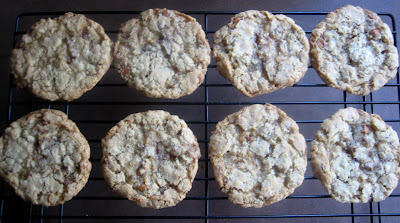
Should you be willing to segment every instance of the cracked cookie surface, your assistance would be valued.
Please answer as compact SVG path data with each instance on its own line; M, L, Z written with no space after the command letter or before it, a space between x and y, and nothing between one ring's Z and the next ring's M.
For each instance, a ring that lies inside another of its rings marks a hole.
M174 206L185 198L191 187L198 168L198 160L200 157L200 149L196 138L183 120L176 116L164 111L149 111L130 115L121 121L111 129L102 141L103 151L102 166L103 174L107 183L120 195L133 201L143 207L148 207L156 209Z
M91 169L91 164L89 160L90 154L90 148L88 143L75 124L63 112L56 110L45 109L34 111L12 123L5 131L4 135L0 139L0 175L4 179L13 187L16 193L24 199L38 205L51 206L61 204L71 199L84 187L88 179Z
M16 85L21 88L27 88L35 95L52 101L57 100L63 100L70 101L78 98L84 93L94 87L107 71L112 61L112 53L111 55L112 42L108 36L106 35L102 26L80 14L66 13L66 14L56 18L43 19L31 27L30 31L24 35L11 54L11 70L14 76Z
M124 81L131 87L139 91L148 97L159 98L170 98L175 99L190 94L196 90L203 81L210 61L210 48L204 32L198 22L193 18L177 11L164 9L150 9L140 13L139 17L128 21L122 24L116 45L114 51L114 64Z
M306 145L304 137L299 133L299 129L296 123L277 107L269 104L263 105L254 105L243 108L238 112L230 115L217 124L216 128L210 138L209 146L210 152L210 158L213 168L215 177L222 191L227 194L230 201L245 207L255 207L260 208L283 199L292 193L294 189L301 185L303 181L307 163L306 154Z
M343 203L347 202L356 203L376 202L384 200L394 189L397 186L400 175L400 150L399 139L396 132L381 119L378 115L372 114L353 108L341 109L322 123L321 130L317 132L315 137L311 144L311 163L315 175L321 182L330 195L335 199Z
M238 14L233 17L230 22L215 33L213 55L217 63L217 69L221 75L231 81L236 88L248 97L252 97L279 89L291 86L300 80L305 74L308 68L309 56L309 43L304 31L290 18L283 15L274 15L266 11L260 11L250 10Z
M311 63L323 81L331 87L346 91L352 94L359 95L366 95L381 88L391 79L395 77L398 67L398 54L390 28L383 22L377 14L368 10L348 5L329 13L325 19L315 27L310 36L310 51Z

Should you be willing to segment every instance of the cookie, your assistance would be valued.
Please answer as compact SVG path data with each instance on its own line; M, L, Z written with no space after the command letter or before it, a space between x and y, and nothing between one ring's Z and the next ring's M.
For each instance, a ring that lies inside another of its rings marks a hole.
M222 76L231 81L234 86L246 96L252 97L294 85L297 82L304 76L308 68L309 56L309 43L304 31L290 18L283 15L274 15L266 11L260 11L250 10L235 15L228 24L224 26L214 34L214 42L213 55L217 65L217 69Z
M392 34L388 26L383 22L377 14L368 10L348 5L329 13L325 19L315 27L310 36L310 43L311 47L310 54L312 66L314 67L321 78L328 86L338 89L343 90L356 95L366 95L381 88L391 79L395 77L399 65L397 48L394 46L394 42Z
M11 55L11 71L14 76L14 80L17 87L29 89L34 94L39 97L53 101L56 100L62 100L71 101L78 98L84 93L92 89L108 70L112 60L112 40L106 35L102 26L80 14L66 13L66 14L55 18L41 19L37 24L33 25L28 33L22 36L22 40L17 44Z
M50 206L61 204L71 199L82 190L88 180L91 169L91 164L89 160L90 154L90 148L88 143L77 127L75 123L68 118L63 112L56 110L44 109L32 112L11 123L10 127L6 128L4 135L0 139L0 176L13 187L16 193L25 200L37 205Z
M128 86L136 89L148 97L157 98L168 98L175 99L190 94L196 90L203 81L210 61L210 48L204 32L198 22L193 18L177 11L164 9L150 9L140 13L139 18L135 18L122 24L114 50L114 64L121 76Z
M149 111L130 115L113 127L102 140L103 153L102 162L102 170L106 181L113 189L117 193L143 207L158 209L174 206L185 198L191 187L198 168L198 160L200 157L200 149L196 138L185 122L177 116L171 115L167 112L163 111Z
M228 199L233 203L238 204L244 207L254 207L259 208L281 200L293 193L294 189L301 185L303 181L307 163L306 152L306 143L304 137L299 133L299 129L296 123L282 111L278 108L270 104L263 105L254 105L246 107L235 113L228 116L222 121L218 123L210 138L209 146L210 154L210 158L213 168L215 178L222 191L228 195Z
M311 144L311 162L315 177L319 179L329 194L336 200L343 203L376 202L384 200L394 189L397 185L400 175L400 150L399 139L396 132L381 119L378 115L372 114L353 108L341 109L329 118L324 121Z

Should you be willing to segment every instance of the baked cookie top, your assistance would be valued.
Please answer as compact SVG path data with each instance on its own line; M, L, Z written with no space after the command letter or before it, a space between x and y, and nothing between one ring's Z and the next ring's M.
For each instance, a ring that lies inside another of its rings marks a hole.
M175 99L190 94L196 90L203 81L210 61L210 48L204 32L198 22L193 18L177 11L164 9L150 9L140 13L139 18L135 18L126 22L121 26L120 30L114 51L114 63L116 68L128 86L136 89L148 97L159 98L170 98Z
M334 88L340 89L356 95L366 95L379 89L395 76L398 68L398 54L397 49L394 45L393 36L388 26L383 22L377 14L368 10L348 5L329 13L325 19L315 27L310 36L310 42L311 48L310 53L312 66L314 67L321 78L328 85Z
M78 193L85 185L88 179L91 169L91 164L89 160L90 154L90 148L88 142L80 132L75 123L70 120L63 112L56 110L44 109L29 113L11 124L5 131L4 135L0 137L0 176L12 186L17 194L25 200L29 201L37 205L50 206L61 204L69 200Z
M391 193L397 185L400 175L400 150L399 139L396 132L381 119L378 115L372 114L353 108L341 109L329 118L324 121L311 144L311 163L315 176L320 179L323 185L328 192L334 199L343 203L346 202L356 203L360 202L365 203L370 201L375 202L381 201L391 194Z
M39 97L53 101L58 99L69 101L79 98L85 92L93 88L107 71L112 61L112 53L111 55L112 42L105 33L102 26L80 14L66 13L66 14L55 18L41 19L37 24L33 25L28 33L22 36L22 40L17 45L11 54L11 72L13 73L16 85L21 88L27 88L34 94Z
M293 192L295 188L301 185L303 181L307 163L306 154L306 145L304 137L299 133L299 129L296 123L277 107L269 104L263 105L254 105L243 108L239 112L229 115L222 121L217 124L215 131L211 135L209 144L210 154L210 159L213 166L215 178L222 191L227 194L230 201L245 207L255 207L259 208L273 203L283 199Z
M113 127L102 140L103 151L102 166L103 174L107 183L120 195L133 201L143 207L148 207L156 209L174 206L185 198L191 187L198 168L198 160L200 157L200 149L196 138L183 120L176 116L164 111L148 111L130 115Z
M291 86L300 80L305 74L308 68L309 56L309 43L304 31L290 18L283 15L274 15L266 11L260 11L250 10L235 15L228 24L224 26L214 34L214 41L213 56L217 63L217 69L222 76L231 81L234 86L244 94L249 97L253 97L265 93Z

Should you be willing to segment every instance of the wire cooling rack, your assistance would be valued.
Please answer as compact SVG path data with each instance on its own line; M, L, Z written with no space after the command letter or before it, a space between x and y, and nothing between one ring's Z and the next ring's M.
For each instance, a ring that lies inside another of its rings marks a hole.
M108 72L98 85L79 99L72 102L51 102L37 98L23 90L16 89L10 77L7 125L14 120L31 111L43 108L52 108L62 110L75 122L89 141L91 148L91 160L93 167L89 182L77 196L63 205L47 208L30 204L21 200L5 182L1 181L0 198L0 222L123 222L142 221L157 222L161 221L188 222L263 222L267 219L271 222L320 222L324 221L335 222L399 222L400 192L397 188L385 201L375 203L361 204L342 204L333 200L325 191L308 166L304 183L290 196L284 200L260 209L250 208L246 209L232 204L228 201L226 195L220 192L213 176L208 156L208 139L217 122L244 106L257 103L261 104L268 103L274 104L288 113L299 125L308 145L323 120L341 108L351 106L359 108L371 113L377 113L399 133L400 127L399 111L400 97L400 84L399 74L380 90L367 96L354 96L338 90L327 87L316 75L314 69L309 68L305 77L293 87L250 99L242 95L232 85L217 74L215 62L211 62L204 82L198 90L191 95L178 100L156 99L147 98L128 88L121 80L112 66ZM185 119L197 137L202 151L202 157L199 161L199 172L186 199L175 207L159 210L145 209L115 195L105 183L100 171L101 148L100 141L107 131L120 120L132 113L150 109L164 109ZM119 24L137 15L139 11L83 11L75 13L82 13L103 25L107 32L114 41L118 30ZM215 31L228 22L231 17L238 12L203 11L201 12L184 12L196 18L202 25L210 42ZM63 14L66 12L35 12L21 14L17 17L14 35L14 44L39 19ZM325 17L328 12L274 12L274 14L284 14L294 19L309 35L313 27ZM390 13L378 13L391 28L397 47L395 19Z

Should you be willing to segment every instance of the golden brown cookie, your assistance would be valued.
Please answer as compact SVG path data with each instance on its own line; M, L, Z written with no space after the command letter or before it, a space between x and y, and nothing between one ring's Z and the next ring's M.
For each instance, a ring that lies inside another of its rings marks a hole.
M114 52L114 63L116 68L128 86L136 89L148 97L159 98L168 98L175 99L190 94L196 90L203 81L210 61L210 48L204 32L198 22L193 18L187 15L173 10L161 9L150 9L140 13L139 18L135 18L122 24Z
M213 166L215 178L222 191L227 194L230 201L245 207L255 207L259 208L281 200L293 193L294 189L301 185L303 181L307 163L306 152L306 145L304 137L300 134L297 124L282 111L278 108L270 104L263 105L254 105L243 108L238 112L230 115L222 121L218 123L210 138L209 146L210 152L210 159Z
M108 70L112 60L111 47L112 49L112 40L106 35L102 26L80 14L67 13L59 17L43 19L31 27L30 31L24 35L11 54L11 72L13 73L16 85L21 88L27 88L34 94L39 97L53 101L56 100L62 100L71 101L78 98L84 93L92 89Z
M322 184L328 192L334 199L343 203L347 202L356 203L376 202L384 200L394 189L397 186L400 175L400 150L399 139L396 132L389 126L376 114L369 114L364 111L349 107L351 108L341 109L322 123L320 132L318 131L311 145L312 168L316 177L320 179Z
M48 206L52 206L64 203L80 192L87 182L91 169L91 164L89 160L90 154L90 148L88 142L80 132L75 123L70 120L63 112L56 110L44 109L29 113L11 124L5 131L4 135L0 139L0 176L13 187L16 193L24 199L38 205Z
M249 10L238 14L233 17L230 22L215 33L213 54L217 64L217 69L221 75L231 81L235 87L248 97L252 97L287 87L291 86L300 80L305 74L308 68L309 56L309 43L304 31L290 18L283 15L274 15L266 11Z
M143 207L148 207L156 209L174 206L185 198L191 187L198 168L198 160L200 157L200 149L196 138L183 120L176 116L164 111L148 111L130 115L113 127L102 140L103 151L102 166L103 174L107 183L120 195L133 201Z
M396 75L398 67L398 54L397 49L394 45L393 36L388 26L383 22L377 14L368 10L348 5L329 13L325 19L315 27L310 36L310 51L311 63L323 81L331 87L349 92L356 95L366 95L381 88L383 86Z

